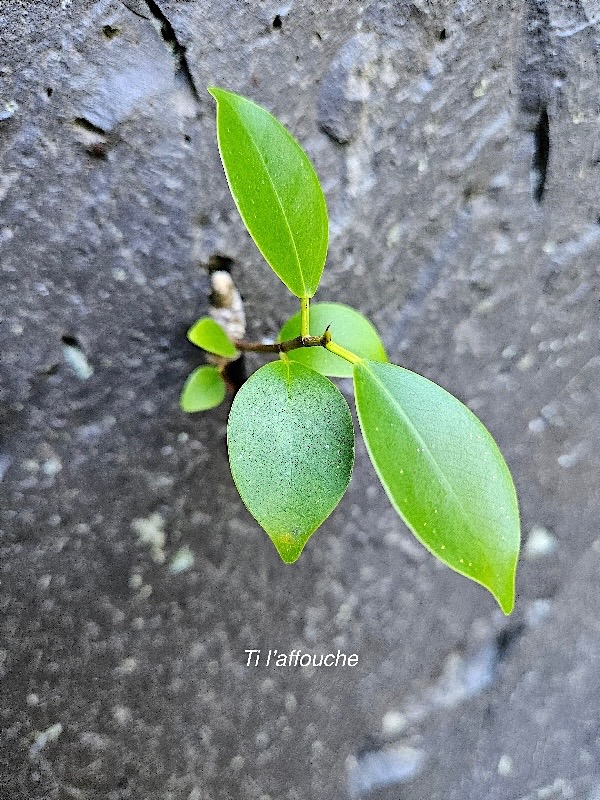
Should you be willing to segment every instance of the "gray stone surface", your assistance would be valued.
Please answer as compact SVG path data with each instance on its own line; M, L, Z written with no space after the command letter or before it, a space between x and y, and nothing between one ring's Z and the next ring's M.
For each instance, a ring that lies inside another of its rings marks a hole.
M0 5L0 458L1 494L0 637L0 800L348 800L459 800L596 800L600 795L599 604L599 381L600 145L598 140L600 9L594 0L356 2L118 0L37 2L16 0ZM331 250L319 298L352 303L374 319L393 358L453 390L482 417L501 445L518 484L526 546L520 568L516 612L505 620L484 591L439 565L413 540L388 505L361 445L349 493L294 567L285 567L240 503L229 475L224 439L227 408L191 418L178 411L178 390L200 355L185 339L186 328L207 309L209 259L216 254L230 257L254 335L274 334L295 305L258 256L229 198L215 144L213 104L203 88L214 83L248 94L275 112L305 145L323 181L331 217ZM250 647L357 652L358 667L309 671L245 666L244 649Z

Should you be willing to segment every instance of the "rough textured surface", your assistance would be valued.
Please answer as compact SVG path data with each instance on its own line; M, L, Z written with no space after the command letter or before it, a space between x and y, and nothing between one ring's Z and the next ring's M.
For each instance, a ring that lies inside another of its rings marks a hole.
M287 2L124 0L33 2L17 0L0 6L1 512L0 797L12 800L268 800L374 799L596 800L600 794L598 575L599 374L598 317L600 234L598 111L600 12L595 0L532 0L491 4L467 0ZM225 452L226 407L203 417L186 417L177 409L178 388L199 359L184 331L206 309L208 281L203 265L215 254L230 257L254 335L275 334L295 305L258 257L228 195L216 149L210 83L249 95L278 115L305 145L322 179L331 215L331 249L319 299L352 303L375 320L392 358L439 382L474 408L497 438L518 482L527 544L519 573L517 611L506 621L483 590L438 565L414 542L389 507L360 446L353 481L345 499L293 568L285 567L235 495ZM245 647L357 652L358 667L314 671L245 666Z

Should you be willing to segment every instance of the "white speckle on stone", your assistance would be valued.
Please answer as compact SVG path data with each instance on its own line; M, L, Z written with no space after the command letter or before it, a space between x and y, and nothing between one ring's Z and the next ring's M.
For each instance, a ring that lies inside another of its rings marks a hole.
M255 740L258 748L262 750L269 746L269 735L265 732L259 732L256 736Z
M43 463L41 468L43 473L49 477L53 477L57 474L62 470L62 461L57 457L55 456L48 459Z
M6 472L12 463L12 459L7 455L0 455L0 480L1 482Z
M127 706L117 705L112 708L112 713L115 720L119 725L125 725L132 719L132 715L130 710Z
M381 725L384 736L389 737L393 737L399 735L406 728L407 720L405 715L396 711L390 711L383 716Z
M164 519L160 513L156 512L145 518L135 518L131 523L131 527L137 533L140 544L150 544L153 560L157 563L164 563L165 559L164 548L166 540L164 529Z
M497 767L497 771L499 775L505 777L509 776L512 772L513 768L513 762L509 755L503 754L499 760Z
M143 579L141 575L137 573L133 573L129 579L128 584L131 589L139 589L143 583Z
M341 604L336 615L335 622L338 627L344 627L349 623L352 618L353 612L357 604L358 600L354 595L350 595L347 601Z
M0 121L8 119L14 115L19 109L19 105L15 100L10 100L4 103L3 109L0 109Z
M130 674L134 672L137 668L138 664L136 658L130 657L123 660L119 666L117 667L117 671L123 674Z
M547 427L547 422L541 417L537 417L528 422L528 427L531 432L536 434L541 433L545 431Z
M245 759L240 755L237 755L232 758L230 762L230 766L233 771L238 772L243 768L245 763Z
M475 88L472 93L473 98L476 99L483 97L486 94L490 84L489 79L483 78Z
M528 559L532 560L549 555L555 551L557 547L557 542L556 537L545 528L541 526L534 526L529 533L524 550L524 554Z
M207 663L206 668L207 673L211 676L216 676L219 672L219 662L216 660L212 660Z
M74 374L81 380L87 380L92 376L94 371L83 351L79 347L69 344L63 344L63 356L67 364Z
M26 698L26 702L28 706L35 706L39 704L39 697L37 694L33 693L29 693Z
M46 591L49 587L51 583L52 577L50 574L45 574L40 577L37 582L39 587L42 591Z
M29 750L30 756L35 756L49 743L51 743L57 740L63 731L63 725L59 721L42 732L37 734L35 739Z
M187 545L185 545L177 551L171 560L169 566L169 571L174 574L178 574L192 568L195 560L193 553Z
M286 712L290 713L294 713L297 707L297 701L295 695L292 693L288 693L285 698L285 708Z
M532 367L535 362L535 356L531 353L527 353L521 358L517 364L517 368L523 372L528 371Z
M563 454L556 459L558 463L563 469L568 469L576 465L583 457L586 451L585 445L580 443L567 453Z
M426 755L423 750L404 746L396 747L370 751L358 757L349 757L346 763L351 797L357 799L374 791L405 782L412 779L421 772L426 760Z
M144 600L148 599L151 595L153 591L152 586L148 584L144 584L142 587L141 585L138 595L137 594L138 599Z
M390 228L387 235L386 241L388 248L391 248L398 244L400 241L404 232L404 227L401 223L397 223Z
M539 598L531 602L532 603L525 609L525 621L528 627L536 627L544 622L549 617L552 612L552 603L549 599Z

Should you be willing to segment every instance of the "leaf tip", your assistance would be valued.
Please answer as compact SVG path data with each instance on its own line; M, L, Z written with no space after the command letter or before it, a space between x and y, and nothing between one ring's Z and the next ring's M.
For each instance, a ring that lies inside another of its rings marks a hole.
M224 99L228 96L235 94L221 87L215 85L207 87L207 91L213 98L218 104Z
M269 535L282 561L287 564L291 564L297 561L303 550L308 537L296 537L290 534L281 534L277 535Z
M506 616L510 615L514 609L516 592L515 587L516 569L511 572L510 581L503 592L492 592L502 611Z

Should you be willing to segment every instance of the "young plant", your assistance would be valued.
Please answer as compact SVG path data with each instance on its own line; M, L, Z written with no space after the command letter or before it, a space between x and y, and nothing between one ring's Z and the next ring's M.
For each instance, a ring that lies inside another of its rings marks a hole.
M297 561L309 537L334 510L349 484L354 458L354 432L349 406L329 377L353 377L358 420L373 466L394 508L420 542L443 563L488 589L507 615L513 610L520 531L517 498L509 470L490 433L465 405L433 382L409 370L389 363L378 333L366 318L347 306L333 303L310 304L322 276L328 244L328 217L322 189L310 161L295 139L269 112L242 96L214 87L208 90L217 102L218 145L231 193L248 231L268 264L299 301L299 312L286 322L274 344L231 341L224 329L210 318L200 319L188 332L189 340L220 359L220 366L203 366L191 373L180 397L183 411L199 411L218 405L226 395L222 366L245 351L273 353L280 357L257 370L237 392L230 411L227 437L232 476L245 505L269 536L285 563Z

